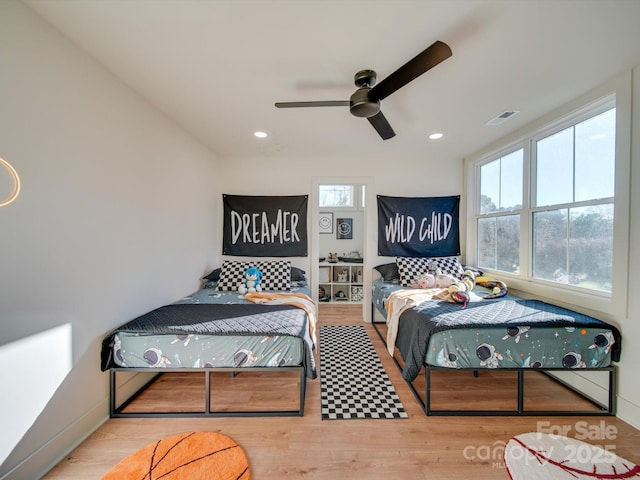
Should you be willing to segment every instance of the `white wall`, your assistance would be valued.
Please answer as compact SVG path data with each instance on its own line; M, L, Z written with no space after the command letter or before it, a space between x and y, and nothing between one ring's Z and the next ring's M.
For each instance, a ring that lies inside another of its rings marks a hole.
M0 478L37 478L108 416L108 375L99 371L100 340L107 331L143 312L196 290L201 275L218 262L219 242L217 231L218 205L216 159L203 147L46 24L20 2L0 1L0 156L12 163L21 177L23 189L16 202L0 209L0 352L26 344L40 345L36 355L22 356L0 366L1 406ZM56 358L47 355L60 345L68 330L71 336L68 349L71 369L61 383L42 388ZM56 345L35 344L44 338ZM21 383L5 381L21 375ZM16 426L16 416L25 421Z

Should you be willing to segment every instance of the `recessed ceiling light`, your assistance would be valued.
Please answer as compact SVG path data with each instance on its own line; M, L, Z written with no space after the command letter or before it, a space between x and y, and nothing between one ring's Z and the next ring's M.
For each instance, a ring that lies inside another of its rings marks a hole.
M429 139L434 140L435 140L439 139L443 137L443 134L441 133L434 133L429 135Z
M266 138L268 136L266 132L259 131L255 131L257 132L254 132L254 136L258 137L259 138Z

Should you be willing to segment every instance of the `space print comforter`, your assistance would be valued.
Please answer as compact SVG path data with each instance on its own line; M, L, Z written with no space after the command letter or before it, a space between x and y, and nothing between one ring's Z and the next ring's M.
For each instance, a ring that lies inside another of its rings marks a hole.
M169 335L176 338L185 338L192 335L233 337L244 336L255 337L264 342L260 337L296 337L302 339L304 346L303 363L307 377L313 378L317 376L313 351L315 347L307 314L303 309L288 305L260 305L246 301L236 292L216 292L211 289L204 289L178 302L158 308L136 318L112 331L102 341L101 367L103 371L118 365L114 360L114 347L118 341L117 334L130 333L142 336Z
M617 328L598 319L537 300L508 296L462 305L440 300L425 301L403 312L399 318L396 344L404 361L403 378L408 381L414 381L424 364L452 368L594 368L609 366L612 361L619 361L621 353L621 337Z

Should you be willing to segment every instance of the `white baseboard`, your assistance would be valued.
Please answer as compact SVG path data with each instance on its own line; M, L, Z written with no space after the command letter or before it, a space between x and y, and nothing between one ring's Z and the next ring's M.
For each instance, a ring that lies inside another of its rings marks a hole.
M47 441L5 474L0 476L0 480L12 480L39 479L52 469L85 440L109 418L109 398L107 397L52 438ZM148 374L136 372L135 373L118 375L118 392L127 398L141 387L149 378Z
M548 373L563 381L592 398L603 404L608 404L608 372L571 370L573 371L554 371ZM620 395L618 390L617 401L617 408L616 417L626 422L635 428L640 430L640 406L630 402Z
M618 411L616 416L620 419L637 429L640 430L640 406L628 401L622 397L618 396Z
M33 452L12 469L0 478L0 480L10 480L37 479L41 478L62 460L108 419L108 400L105 399L64 429Z

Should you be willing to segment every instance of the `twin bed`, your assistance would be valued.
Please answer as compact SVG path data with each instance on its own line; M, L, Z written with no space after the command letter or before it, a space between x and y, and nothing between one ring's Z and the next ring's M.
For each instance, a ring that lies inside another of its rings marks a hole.
M244 416L303 415L307 378L317 378L314 351L316 343L316 312L303 271L291 266L289 261L225 261L222 267L206 277L203 288L176 302L153 310L119 327L105 336L102 346L101 369L110 372L110 417L185 416ZM211 381L213 372L228 372L233 375L243 371L276 373L285 372L298 372L299 404L297 409L233 410L216 411L212 408ZM204 408L197 411L180 412L170 411L127 411L127 406L161 376L162 374L196 372L204 374ZM124 399L119 398L119 375L151 371L156 373L151 380ZM240 295L236 288L242 283L245 270L249 265L257 265L264 275L261 281L264 291Z
M110 413L111 417L184 416L260 416L303 415L307 380L317 376L314 354L316 343L316 311L304 273L286 261L261 261L254 262L224 261L223 266L207 277L203 288L174 303L160 307L119 327L103 337L101 369L110 372ZM477 286L474 300L465 305L431 298L432 291L412 287L406 272L393 263L375 267L379 277L373 281L372 322L392 355L398 350L403 365L394 359L428 415L614 415L616 396L616 363L621 358L621 334L615 327L592 317L539 301L519 298L509 294L498 298L484 298L488 292ZM434 372L452 369L474 372L508 370L517 373L517 406L512 410L441 409L433 407L431 378ZM231 376L247 371L272 373L293 372L298 376L298 408L214 411L211 397L213 372L227 372ZM576 410L548 410L526 409L524 399L524 372L554 372L574 370L606 372L608 379L608 402L600 402L580 393L597 405L598 409ZM197 371L204 376L204 408L197 411L128 411L127 407L162 375ZM255 263L264 272L262 293L239 294L237 288L247 267ZM119 375L154 372L153 378L121 399ZM424 400L412 384L424 370ZM462 269L448 258L439 267L459 273ZM375 317L376 311L386 324L384 335Z
M592 317L536 300L522 299L509 294L495 298L482 298L492 295L485 289L476 285L474 301L464 304L433 298L433 291L411 287L411 279L402 278L404 272L393 263L376 267L379 278L373 281L372 321L391 354L397 349L402 359L402 365L396 360L406 380L429 415L615 415L616 383L616 371L613 363L620 359L621 339L617 328ZM516 406L513 410L454 410L433 408L431 398L431 379L433 372L446 369L468 370L476 376L484 370L507 370L516 372L517 391ZM606 372L608 379L608 402L598 402L579 392L598 406L598 409L576 410L548 410L526 409L524 399L524 374L533 371L554 373L575 369ZM423 370L425 377L424 399L419 395L412 383ZM376 311L386 323L385 334L376 322ZM462 267L456 267L449 273L462 272Z

